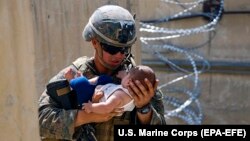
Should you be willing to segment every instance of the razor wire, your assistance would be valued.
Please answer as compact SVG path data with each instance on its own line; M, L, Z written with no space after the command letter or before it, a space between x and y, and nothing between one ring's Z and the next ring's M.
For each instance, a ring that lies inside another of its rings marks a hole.
M199 0L191 2L180 2L177 0L161 0L166 4L173 4L177 6L190 6L183 8L185 9L175 14L162 19L152 21L141 21L139 30L141 34L140 40L144 49L160 60L164 62L169 65L171 69L180 74L180 76L158 87L158 88L163 95L164 102L164 106L172 106L173 108L169 110L165 110L165 117L168 118L174 117L178 118L182 120L188 124L201 124L203 119L203 115L201 105L199 101L199 97L201 93L200 86L199 75L210 68L209 62L201 55L195 51L196 47L185 47L171 44L167 43L162 44L162 42L159 43L159 41L169 40L197 34L212 32L216 29L216 26L223 11L224 1L222 0L219 1L220 8L219 9L217 15L213 16L208 13L201 13L209 17L213 17L213 19L206 24L195 27L183 29L175 29L160 27L152 24L167 22L171 19L182 17L184 15L188 15L192 14L192 10L208 0ZM161 52L166 51L169 53L177 53L182 55L189 63L193 70L190 70L183 68L177 64L169 57ZM174 86L185 80L192 84L192 88L187 88L184 86ZM177 96L170 96L169 93L178 94L182 94L188 97L187 99L179 98ZM198 68L197 65L197 60L202 62L202 67ZM147 32L150 36L144 37L142 32ZM199 47L204 46L208 41L199 45Z

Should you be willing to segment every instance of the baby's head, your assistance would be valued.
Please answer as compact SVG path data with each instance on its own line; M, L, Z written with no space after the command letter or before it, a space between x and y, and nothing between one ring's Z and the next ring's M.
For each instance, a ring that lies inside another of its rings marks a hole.
M128 74L127 77L123 78L126 79L121 82L124 83L128 82L132 80L132 81L139 80L143 86L147 89L148 87L145 82L145 78L147 78L152 85L154 86L156 81L156 76L154 72L150 67L142 65L139 65L135 67L130 69ZM123 82L124 81L126 82Z

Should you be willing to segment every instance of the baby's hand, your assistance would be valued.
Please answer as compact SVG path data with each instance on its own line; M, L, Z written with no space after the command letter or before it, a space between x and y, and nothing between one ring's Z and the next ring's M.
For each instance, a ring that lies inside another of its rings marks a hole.
M96 89L92 97L92 102L94 103L98 103L100 100L104 95L103 91L99 90Z
M82 109L86 112L89 113L93 112L91 111L92 103L90 100L88 103L83 103Z
M73 68L70 68L66 69L64 73L64 77L69 81L73 79L75 75L75 74L72 69Z
M77 70L76 77L78 77L82 76L82 74L79 70L78 72Z
M75 72L75 70L74 72L72 68L67 68L64 73L64 77L69 81L77 77L83 76L81 75L83 74L79 71Z

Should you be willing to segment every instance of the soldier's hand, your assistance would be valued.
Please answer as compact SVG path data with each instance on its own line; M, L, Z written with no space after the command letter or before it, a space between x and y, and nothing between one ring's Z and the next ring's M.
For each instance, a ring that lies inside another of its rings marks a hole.
M144 80L148 88L147 90L141 83L139 83L141 82L137 80L134 82L130 82L129 85L128 89L130 93L134 99L135 103L135 106L138 108L140 108L149 103L152 98L155 94L155 91L157 87L159 81L158 80L157 78L155 85L153 87L152 85L148 79L146 79Z

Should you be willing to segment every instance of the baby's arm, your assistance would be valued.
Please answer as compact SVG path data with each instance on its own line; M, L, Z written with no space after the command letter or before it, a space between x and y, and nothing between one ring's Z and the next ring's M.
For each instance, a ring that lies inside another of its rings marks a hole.
M65 79L69 80L67 81L70 82L70 80L74 79L76 77L80 77L82 75L80 71L75 72L75 70L74 72L72 68L69 68L65 70L64 75Z
M121 105L122 101L122 97L120 97L118 93L124 92L119 90L119 91L114 92L114 94L113 94L108 98L106 102L94 103L93 103L89 101L88 103L84 103L83 108L87 113L93 112L95 113L104 114L109 113L113 111L114 111L114 109Z
M75 74L71 68L70 68L66 70L65 69L64 77L69 81L73 79L75 75Z

